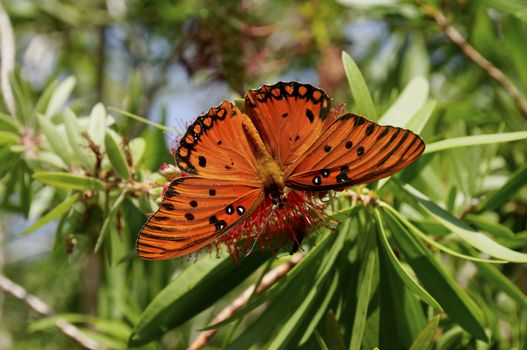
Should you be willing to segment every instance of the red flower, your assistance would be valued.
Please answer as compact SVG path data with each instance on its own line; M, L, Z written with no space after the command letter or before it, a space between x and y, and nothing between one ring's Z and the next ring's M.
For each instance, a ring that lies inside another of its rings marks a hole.
M237 226L219 238L214 244L219 255L221 243L226 246L231 256L235 261L241 255L247 255L257 248L263 251L269 251L276 253L279 249L284 247L293 253L298 249L311 228L320 225L324 220L323 207L316 193L291 190L288 194L286 204L282 207L272 204L271 198L266 198L263 202L253 213Z

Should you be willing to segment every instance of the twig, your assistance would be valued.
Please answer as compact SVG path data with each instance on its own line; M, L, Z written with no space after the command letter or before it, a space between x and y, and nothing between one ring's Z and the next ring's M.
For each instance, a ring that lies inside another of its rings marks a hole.
M9 77L14 68L15 62L15 52L14 35L12 26L8 16L0 2L0 80L1 90L7 109L12 116L15 116L16 112L16 107Z
M465 55L483 69L488 75L499 83L512 98L523 115L527 120L527 103L516 87L507 77L504 73L495 66L466 41L456 29L448 23L448 21L442 12L438 9L423 3L421 0L416 0L423 12L429 17L432 18L449 38L453 42L460 48Z
M261 282L256 289L256 294L259 294L274 284L278 280L283 277L295 266L300 262L303 257L303 254L296 254L287 262L271 270L263 277ZM232 316L242 307L247 303L254 290L255 286L254 284L244 291L241 295L225 308L211 321L210 325L212 325L224 321ZM220 329L212 329L201 332L194 342L189 346L188 350L199 350L206 346L209 341Z
M43 316L49 317L54 315L53 310L43 301L39 298L29 293L21 286L17 284L2 274L0 274L0 288L8 294L25 303L30 309ZM97 350L107 349L91 339L87 338L78 328L63 318L60 318L56 320L55 324L59 330L74 341L84 349Z

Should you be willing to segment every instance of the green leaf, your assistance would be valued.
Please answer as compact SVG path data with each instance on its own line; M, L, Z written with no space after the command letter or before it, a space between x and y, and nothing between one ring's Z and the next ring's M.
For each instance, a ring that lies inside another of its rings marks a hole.
M494 263L500 264L508 261L500 260L496 260L471 256L457 252L438 242L424 233L405 218L392 207L385 203L381 201L380 205L385 208L389 210L393 215L397 217L400 222L408 229L410 233L420 238L430 245L453 256L455 256L463 259L477 262Z
M113 168L117 173L121 177L126 180L129 180L131 176L129 167L126 161L124 153L117 143L111 132L107 132L104 139L105 147L108 157Z
M133 165L136 166L141 162L145 153L146 148L146 144L145 140L141 137L137 137L130 141L128 145L132 159Z
M378 258L375 243L375 236L369 231L364 253L364 267L359 274L358 291L358 297L353 326L350 346L349 350L360 350L365 329L368 312L368 307L370 302L375 269Z
M424 154L427 154L454 148L461 147L482 145L516 141L527 139L527 131L519 131L521 132L516 132L492 134L468 136L452 138L435 142L427 145Z
M13 117L4 113L0 112L0 131L4 131L11 132L16 134L20 134L23 128L21 124Z
M349 225L350 220L348 219L341 229L341 233L335 241L331 249L325 257L318 262L318 269L311 269L311 275L306 276L296 275L300 278L304 277L308 280L301 284L309 286L301 299L301 303L297 306L295 306L292 314L280 328L279 332L274 337L268 349L278 349L287 347L294 342L295 338L301 338L298 343L301 345L308 341L316 327L326 312L329 304L338 286L338 274L333 271L334 263L342 248L346 236L344 233ZM289 280L289 287L283 286L287 293L301 293L294 286L296 284ZM275 297L288 301L291 297L286 294ZM283 312L283 309L275 304L274 311ZM319 292L323 289L324 293Z
M105 184L101 181L95 178L63 172L36 172L32 175L34 179L43 183L49 185L60 188L71 190L105 190Z
M145 118L123 110L115 107L109 107L108 109L111 111L116 112L123 115L135 120L139 121L143 123L154 127L160 130L167 132L172 132L180 134L184 134L181 131L173 128L167 127L163 125L156 123L150 120Z
M15 134L11 132L5 131L0 131L0 146L5 145L13 144L17 144L20 143L20 139L19 135Z
M51 147L52 150L63 160L66 165L71 165L70 147L65 141L63 136L58 130L51 120L41 115L37 115L38 121L47 141Z
M515 238L515 233L507 227L482 216L474 214L468 213L465 217L465 219L477 228L492 235L496 238L500 238L509 240Z
M527 297L523 291L521 290L506 276L496 267L488 264L482 263L474 263L479 271L481 276L488 281L488 284L493 286L502 291L518 303L523 310L527 309Z
M45 88L38 99L33 110L33 114L31 115L43 114L45 113L45 109L46 109L52 96L55 91L58 84L57 80L52 80Z
M379 209L375 209L374 213L376 221L377 231L381 248L384 250L393 268L408 289L419 298L434 308L442 311L441 307L433 297L420 285L413 278L400 263L392 249L388 241Z
M348 53L342 51L342 59L348 82L350 86L353 99L355 104L354 109L355 113L366 117L371 120L377 120L377 115L376 110L371 96L366 83L359 69L354 61Z
M106 130L106 111L104 107L101 103L97 103L93 108L89 117L89 121L88 134L91 140L97 145L102 146L104 141Z
M341 332L339 323L336 318L334 313L332 310L328 310L325 319L324 329L327 336L326 342L330 350L345 350L345 343Z
M441 266L434 258L423 243L409 233L400 221L390 211L386 211L387 215L383 216L387 218L392 236L396 241L419 280L427 290L441 306L453 321L457 323L476 338L483 340L488 340L481 322L483 316L477 305L457 284L454 279L445 272Z
M228 349L247 349L259 341L268 342L277 329L277 325L282 325L291 319L292 313L302 304L305 295L309 293L313 286L317 277L326 275L331 269L336 258L336 247L342 247L342 241L345 234L337 235L330 233L325 235L310 252L299 264L276 284L272 287L254 298L246 307L239 311L236 315L220 323L224 324L245 315L265 302L271 303L267 309L259 316L257 320L249 325L242 334L229 345ZM349 227L349 219L341 225L345 228ZM287 327L296 327L298 323L290 322ZM291 338L284 339L289 342ZM345 230L339 230L342 234Z
M439 324L440 319L440 315L436 315L438 316L433 317L425 327L414 341L410 349L411 350L422 350L431 349L433 344L433 339L437 331Z
M68 212L72 207L79 199L79 194L77 193L72 195L67 198L61 203L50 211L45 215L43 216L36 222L22 232L22 235L29 233L43 226L52 221L57 219Z
M383 125L391 125L401 127L407 127L410 122L413 118L425 105L428 98L429 86L427 80L422 77L416 77L408 83L397 99L379 120L379 123Z
M258 254L239 261L235 263L229 258L220 259L204 256L196 263L188 267L159 293L147 307L133 331L129 341L129 346L139 346L159 338L166 332L190 319L217 301L247 278L251 274L264 262L269 258L267 254Z
M423 209L437 221L450 230L456 235L480 251L489 255L506 261L522 263L527 263L527 254L521 253L510 249L494 241L485 235L473 229L462 221L451 215L446 211L431 201L423 194L409 185L405 185L401 187L418 201L419 206Z
M85 169L92 170L95 165L95 156L90 150L86 139L82 136L81 129L76 116L71 109L67 108L63 114L63 119L68 140L71 147L75 156L74 158L73 158L76 164L81 164Z
M409 121L405 127L412 131L416 133L421 133L424 128L429 120L438 102L434 100L429 100L423 107L419 109Z
M517 194L520 188L521 188L527 184L527 166L524 166L515 171L509 178L505 184L498 189L486 195L486 196L480 204L477 212L483 212L487 210L494 210L501 206Z
M70 76L62 81L57 87L51 97L47 106L44 116L48 119L54 115L58 113L70 96L76 84L76 77Z
M107 216L106 217L97 240L94 251L97 253L100 249L107 235L110 230L110 225L112 222L123 201L126 197L127 190L123 190L113 204Z

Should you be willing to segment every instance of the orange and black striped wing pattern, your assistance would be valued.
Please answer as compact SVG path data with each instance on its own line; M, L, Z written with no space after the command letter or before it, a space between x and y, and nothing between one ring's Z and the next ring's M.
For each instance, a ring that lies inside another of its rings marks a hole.
M209 244L242 221L256 209L263 200L264 194L261 188L246 185L236 182L198 177L181 177L172 181L166 192L159 209L147 222L141 230L137 243L137 252L140 257L153 260L174 258L191 253Z
M230 102L224 101L219 106L211 108L207 113L197 118L184 135L176 152L176 163L180 169L188 173L211 178L227 179L258 185L259 181L256 175L257 161L244 129L255 128L251 120Z
M280 82L274 85L265 85L256 90L249 90L245 97L245 105L246 113L253 122L272 156L286 169L294 164L301 155L305 153L310 146L315 143L327 125L330 108L330 100L324 91L311 85L294 82Z
M334 189L340 189L357 184L371 182L389 176L413 163L424 151L425 145L421 138L412 131L396 127L379 125L355 114L346 114L335 120L306 152L292 171L286 178L286 185L295 189L315 191Z

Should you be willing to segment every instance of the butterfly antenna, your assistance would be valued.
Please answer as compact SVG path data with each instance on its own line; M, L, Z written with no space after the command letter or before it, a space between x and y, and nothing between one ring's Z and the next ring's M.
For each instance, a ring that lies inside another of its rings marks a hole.
M276 206L273 206L262 226L262 228L258 234L257 234L256 238L253 243L250 249L244 256L245 258L249 256L251 254L255 247L260 237L260 236L264 235L268 226L266 225L269 223L270 219L274 213L276 209Z

